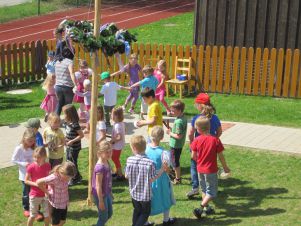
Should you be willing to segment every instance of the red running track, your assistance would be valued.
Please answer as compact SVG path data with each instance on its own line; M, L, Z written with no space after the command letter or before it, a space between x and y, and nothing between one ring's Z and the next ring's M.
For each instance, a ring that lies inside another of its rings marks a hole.
M126 28L126 29L135 27L162 19L182 13L192 11L194 7L194 1L190 0L155 0L151 1L147 0L136 0L115 4L103 4L101 11L101 20L102 24L112 22L116 23L119 28ZM55 13L49 14L42 16L32 17L27 19L15 21L3 24L0 24L0 44L5 44L41 40L53 39L53 31L61 21L67 18L74 20L93 20L94 16L94 8L85 7L83 8L78 8Z

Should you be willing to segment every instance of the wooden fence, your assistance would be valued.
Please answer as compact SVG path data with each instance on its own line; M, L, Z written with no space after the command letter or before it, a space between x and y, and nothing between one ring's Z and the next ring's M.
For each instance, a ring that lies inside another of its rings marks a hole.
M186 58L191 57L193 61L192 68L192 75L189 84L192 90L198 91L202 87L208 92L240 94L282 97L301 98L301 63L300 52L298 49L294 50L273 49L249 48L206 46L189 46L137 44L132 44L132 52L138 53L138 62L142 67L147 59L157 59L161 58L166 60L170 78L174 77L175 56ZM46 62L47 50L55 50L55 42L51 40L42 42L8 45L0 47L0 54L1 58L0 62L1 72L0 82L5 86L15 83L20 83L45 79L46 73L44 66ZM119 70L117 61L114 56L109 58L110 66L101 52L98 53L100 65L97 69L97 73L106 70L113 72ZM78 59L86 59L91 66L91 57L89 53L85 53L80 46L76 45L75 69L78 69ZM129 78L124 74L116 77L114 80L121 84L127 84ZM122 60L126 63L126 57L122 54ZM151 61L152 66L155 66L156 61Z

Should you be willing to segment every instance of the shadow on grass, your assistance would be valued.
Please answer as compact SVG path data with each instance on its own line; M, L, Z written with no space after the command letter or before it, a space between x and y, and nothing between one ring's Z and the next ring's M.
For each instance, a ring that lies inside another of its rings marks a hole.
M201 220L189 218L177 218L175 224L172 225L176 226L180 226L187 225L191 226L210 225L232 225L240 223L242 221L239 219L227 219L219 218L221 219L205 218L201 219ZM162 226L163 226L163 224L157 224L155 225Z
M68 218L70 218L70 219L79 221L83 219L94 218L98 216L98 212L96 210L88 209L83 209L85 210L75 211L69 211L68 209Z

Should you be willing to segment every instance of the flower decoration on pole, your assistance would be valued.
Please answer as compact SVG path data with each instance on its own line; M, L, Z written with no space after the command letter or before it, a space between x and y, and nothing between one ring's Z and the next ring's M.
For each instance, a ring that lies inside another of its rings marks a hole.
M93 34L93 24L88 21L82 21L64 20L59 24L59 28L63 28L65 32L65 38L66 40L70 38L72 41L80 44L86 52L95 52L101 49L108 61L108 57L113 55L117 53L121 54L126 53L126 55L130 55L130 46L132 42L136 42L137 40L135 35L131 34L128 30L120 29L113 23L109 23L105 24L100 27L100 35L97 39Z

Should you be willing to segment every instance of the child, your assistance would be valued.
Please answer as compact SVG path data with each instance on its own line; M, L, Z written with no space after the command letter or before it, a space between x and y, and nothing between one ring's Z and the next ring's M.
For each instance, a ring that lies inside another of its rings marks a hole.
M136 87L137 87L141 86L141 90L143 91L151 89L155 92L157 88L158 84L158 80L153 76L153 68L149 65L145 65L142 71L144 78L144 79L130 86L131 90L132 90ZM142 98L141 105L141 111L140 115L141 119L145 118L142 116L147 113L148 109L148 107Z
M127 159L125 173L126 178L128 178L129 182L129 189L131 196L134 209L133 213L132 222L132 226L143 226L147 220L150 214L151 210L151 183L159 177L160 177L163 172L163 167L166 171L167 167L165 163L160 170L157 175L154 162L148 158L145 154L146 142L143 136L139 135L135 135L131 137L130 144L134 156L132 156Z
M40 189L38 187L36 183L37 180L44 177L48 176L51 169L51 168L50 164L46 162L47 155L46 150L44 147L40 147L36 148L33 154L34 162L27 166L27 172L25 178L25 183L30 186L29 200L30 204L30 216L28 219L27 226L32 226L36 216L38 215L39 207L42 206L44 210L44 225L49 225L49 218L48 201L46 197L45 198L45 193Z
M47 122L47 118L50 113L55 111L57 104L57 98L55 92L55 75L53 74L47 74L47 76L44 82L43 81L42 89L43 89L47 92L46 96L42 102L40 106L40 108L44 110L46 114L45 115L45 120L43 121Z
M53 168L57 165L61 164L63 161L64 151L65 137L61 129L60 128L61 120L59 116L55 113L53 112L49 114L47 122L49 126L45 128L44 132L43 133L43 138L45 143L45 147L49 148L48 149L48 153L49 161L51 168Z
M114 73L111 75L112 77L120 74L124 72L126 72L129 76L130 77L129 86L130 86L138 82L139 82L139 73L141 70L141 68L138 63L137 65L138 59L138 58L137 54L133 53L135 54L131 54L129 59L129 63L120 70L119 71ZM134 87L130 92L130 93L125 102L123 106L122 106L124 111L125 110L129 102L132 100L130 110L129 108L129 113L133 114L134 112L134 108L139 96L139 87Z
M37 180L36 183L40 189L44 191L48 197L51 208L51 212L52 224L54 226L61 226L65 224L67 215L67 207L69 202L68 183L76 174L76 169L73 163L69 162L65 162L60 165L55 166L53 170L52 169L52 174L46 177ZM46 185L49 186L47 190L45 189Z
M192 152L190 157L197 162L197 167L198 175L202 192L202 198L201 207L194 209L193 214L198 218L202 218L202 213L209 214L215 212L208 204L217 194L218 179L217 176L218 169L217 164L217 155L226 174L230 172L222 152L224 148L219 138L215 137L210 134L210 121L206 116L201 116L195 121L195 126L199 134L201 135L194 139L190 146Z
M172 115L176 117L175 121L174 122L172 130L168 129L167 133L170 137L170 144L171 152L173 156L174 162L175 175L174 184L178 184L181 183L180 159L181 153L184 145L185 145L187 126L187 120L184 115L185 104L181 101L179 100L175 100L171 105L171 111Z
M120 162L120 158L121 152L125 145L125 125L123 121L124 119L123 111L122 107L115 107L112 112L112 121L114 122L112 130L112 138L110 142L111 142L112 146L112 159L115 165L116 169L117 176L117 180L123 180L124 178L123 173L122 175L122 170Z
M151 90L142 91L141 94L142 97L144 102L149 106L147 117L147 120L141 120L137 122L137 126L140 127L147 125L148 127L148 133L149 137L151 136L151 132L152 128L156 125L163 126L162 111L161 107L159 103L155 98L155 93L153 89L149 89Z
M92 178L92 192L94 199L96 205L98 209L98 220L96 225L103 226L111 217L113 212L112 209L112 182L111 169L109 164L109 160L112 154L112 150L110 142L106 141L101 141L97 147L97 154L98 160L95 166Z
M99 143L104 140L106 139L106 125L104 119L104 111L102 106L100 105L98 106L97 107L97 117L96 134L96 142Z
M158 81L159 85L158 85L155 93L156 97L156 99L160 101L164 106L167 112L167 115L170 115L170 108L169 108L167 103L164 98L166 90L165 84L165 80L168 78L166 70L166 61L164 60L160 60L157 64L155 71L154 70L154 75Z
M210 134L217 137L218 138L221 136L222 132L221 123L219 119L215 114L215 110L214 106L210 103L210 98L208 94L206 93L201 93L196 97L195 101L195 105L198 110L201 113L193 117L191 124L191 129L190 129L188 134L190 142L191 143L199 134L195 128L195 122L198 117L202 115L206 116L210 121ZM187 193L187 197L190 198L194 196L199 194L199 183L197 174L196 163L192 158L191 161L191 170L192 186L192 190Z
M22 139L20 143L15 149L12 158L12 162L17 165L18 165L19 169L19 180L21 181L22 185L22 201L23 209L24 209L23 213L25 217L29 217L30 214L29 209L29 196L30 186L24 183L25 180L26 168L29 164L33 162L33 150L35 147L35 143L36 135L34 130L29 128L30 129L26 129L23 135Z
M126 88L119 85L115 82L111 82L110 77L110 73L108 72L104 72L99 76L101 76L101 80L105 82L104 83L100 92L101 95L104 95L104 105L106 126L111 128L110 119L110 114L112 110L116 104L117 100L117 91L121 89L129 90L129 88Z
M81 140L84 136L83 132L79 124L79 118L76 110L74 106L70 104L63 106L64 118L65 116L66 142L66 152L67 156L66 159L71 162L75 164L76 170L75 177L70 181L69 185L73 185L77 183L81 182L82 178L79 171L77 162L79 153L81 149Z
M48 59L46 64L45 65L45 66L47 70L47 75L55 75L55 61L54 57L55 53L53 51L49 51L48 54Z
M29 118L25 125L26 128L34 129L33 130L35 133L35 140L36 138L35 145L38 146L42 146L44 145L42 136L40 132L38 131L41 126L40 119L36 118Z
M87 92L85 91L84 90L84 84L83 84L86 79L90 79L88 78L92 75L92 71L89 67L88 69L88 63L84 60L80 60L79 65L79 71L75 72L75 75L77 87L77 91L81 93ZM79 94L75 93L74 100L74 102L79 103L80 103L79 114L80 119L85 117L85 113L84 113L86 108L85 107L84 97L81 95L77 95Z
M83 92L81 92L78 90L75 91L75 95L79 97L83 97L84 99L84 104L85 108L84 110L82 109L80 110L85 119L88 125L89 123L90 116L89 112L91 107L91 81L89 79L85 79L83 83L83 88L84 86Z
M163 213L163 225L170 225L175 223L175 218L169 218L169 214L171 206L175 204L175 201L173 197L173 190L168 175L164 172L156 181L152 182L152 192L151 207L151 211L150 216L155 215ZM160 169L162 165L162 154L164 149L161 147L159 145L164 136L164 129L160 126L155 126L151 132L151 143L146 149L146 154L148 158L155 162L156 171Z

